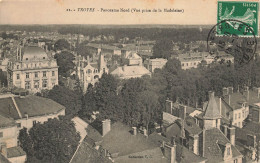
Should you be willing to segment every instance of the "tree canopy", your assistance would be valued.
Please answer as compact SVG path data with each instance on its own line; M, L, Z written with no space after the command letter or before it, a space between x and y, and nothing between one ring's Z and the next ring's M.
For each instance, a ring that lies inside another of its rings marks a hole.
M55 59L57 59L57 64L59 67L59 75L66 77L70 76L71 71L73 71L75 64L73 63L74 57L75 56L71 53L67 51L63 51L60 53L55 54Z
M23 149L27 154L28 157L27 160L28 163L39 162L43 163L44 162L61 162L68 163L75 151L78 145L80 138L79 134L76 131L74 124L71 120L64 117L60 117L60 120L55 118L56 119L50 119L42 124L40 123L35 124L29 131L28 133L26 128L22 129L19 135L19 140Z
M60 39L56 41L54 45L56 51L57 50L61 50L70 49L70 45L68 41L64 39Z

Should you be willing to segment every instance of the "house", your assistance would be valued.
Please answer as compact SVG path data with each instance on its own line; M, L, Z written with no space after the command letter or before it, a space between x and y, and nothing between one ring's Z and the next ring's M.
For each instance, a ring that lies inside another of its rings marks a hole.
M135 66L133 65L138 66L142 66L142 62L143 62L141 57L136 53L134 52L130 52L130 53L123 57L122 60L126 60L124 61L126 62L128 66Z
M34 124L38 122L42 123L46 121L50 118L57 118L61 115L65 115L65 107L49 99L32 95L29 95L24 97L18 96L11 94L1 94L0 97L0 156L0 162L1 160L1 156L3 156L11 162L24 163L26 159L26 155L20 146L19 148L18 140L19 130L25 127L29 130Z
M220 52L216 53L218 54L210 55L209 53L205 52L188 52L190 53L183 54L179 54L177 58L181 63L181 68L185 70L187 69L196 68L197 68L199 64L203 61L205 61L207 65L212 63L213 62L227 62L234 63L234 58L232 55Z
M12 88L14 87L23 88L28 90L31 92L35 93L40 91L43 89L52 89L54 85L58 85L58 68L56 60L50 55L47 54L42 48L35 46L29 46L25 47L18 47L17 50L17 54L15 60L9 62L7 67L8 77L8 86Z
M114 76L120 77L118 78L122 79L137 78L141 77L145 75L151 76L151 72L144 67L142 66L127 66L126 65L118 67L113 71L110 73Z
M119 163L134 163L138 162L147 163L161 163L188 162L192 160L196 163L205 163L206 159L197 156L191 152L187 149L178 144L176 144L174 140L170 140L156 133L155 132L149 135L145 130L138 129L135 127L131 128L119 122L116 122L112 124L110 120L103 120L102 123L102 135L93 128L87 128L88 133L83 142L79 146L73 157L69 163L79 163L83 161L86 162L103 162L108 163L112 162Z
M241 128L237 128L236 131L236 135L237 135L236 139L238 143L237 143L240 148L241 154L242 152L245 157L244 159L246 163L247 162L258 163L260 160L260 147L259 149L260 143L260 106L258 105L250 105L249 110L249 119L246 121L245 122L243 127Z
M105 60L104 62L104 57L102 53L100 53L98 62L91 61L88 55L87 61L85 58L80 56L76 57L76 73L79 79L84 92L86 92L89 84L90 84L94 85L101 77L103 73L108 73L108 69Z
M231 125L227 125L222 123L222 116L218 104L218 98L215 98L214 92L209 92L209 100L207 104L202 113L197 116L195 114L193 118L190 114L187 114L187 109L185 106L181 106L175 111L171 111L171 108L173 107L166 107L166 111L170 111L172 112L169 114L177 114L179 118L171 124L164 126L162 134L167 137L173 137L181 144L191 151L196 155L200 156L207 159L206 163L212 163L227 162L225 163L233 162L237 162L242 163L243 156L237 148L235 138L235 127Z
M49 99L37 96L31 95L23 96L19 96L11 94L2 94L4 95L0 95L0 113L1 115L6 117L11 118L15 121L18 130L23 129L21 128L26 127L28 129L32 128L34 123L40 122L42 123L46 121L50 118L57 118L61 115L65 115L65 107Z
M144 67L146 67L150 72L154 72L154 69L159 68L157 69L162 69L167 62L167 59L160 58L157 58L153 59L146 59L144 62Z

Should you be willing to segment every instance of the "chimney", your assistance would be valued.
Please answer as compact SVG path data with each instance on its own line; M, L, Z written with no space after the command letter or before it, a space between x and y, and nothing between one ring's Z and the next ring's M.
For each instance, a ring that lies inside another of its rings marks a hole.
M133 129L133 135L137 135L137 127L132 127Z
M176 163L176 143L174 142L168 143L164 143L163 141L162 146L164 149L164 156L170 160L170 163Z
M0 151L3 156L7 158L7 149L6 144L0 144Z
M194 135L193 140L193 150L194 154L199 155L199 136L198 135Z
M147 129L145 128L143 129L144 135L144 136L148 137Z
M107 119L103 121L102 122L102 136L105 136L111 129L111 120Z
M223 132L226 137L228 136L228 126L226 125L221 126L223 127Z
M228 88L228 93L231 94L233 93L233 87L228 87L227 90Z
M29 114L25 113L24 114L26 118L27 121L28 119L28 115Z
M231 126L229 127L228 128L228 137L232 145L235 145L235 127Z
M214 99L215 95L214 97L214 91L210 91L208 92L209 94L209 99Z
M224 96L229 94L229 89L225 87L223 87L222 91Z
M179 113L178 114L179 118L183 119L184 121L186 117L186 112L187 106L183 105L179 105L179 112L178 110Z
M173 102L170 100L166 100L166 112L172 114L172 108Z

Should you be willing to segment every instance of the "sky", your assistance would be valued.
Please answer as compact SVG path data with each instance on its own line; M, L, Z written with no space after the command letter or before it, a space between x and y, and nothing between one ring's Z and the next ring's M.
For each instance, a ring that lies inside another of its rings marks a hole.
M110 24L118 25L133 24L164 24L199 25L216 24L217 20L217 0L0 0L0 24ZM140 9L141 12L136 13L126 12L100 12L101 8L108 9L118 9L122 8L131 10L132 8ZM158 12L158 8L164 11L164 9L178 9L184 11L183 13L177 12ZM77 12L78 8L95 8L95 12ZM157 10L157 12L141 13L143 9ZM66 11L67 9L75 10L77 11Z

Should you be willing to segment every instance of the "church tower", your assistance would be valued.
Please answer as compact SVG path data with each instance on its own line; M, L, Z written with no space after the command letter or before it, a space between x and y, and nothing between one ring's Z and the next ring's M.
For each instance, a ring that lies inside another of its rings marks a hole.
M102 73L108 73L107 67L106 63L104 59L104 54L103 56L102 52L101 50L99 57L99 63L98 64L99 68L98 66L100 73L104 74Z

